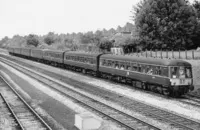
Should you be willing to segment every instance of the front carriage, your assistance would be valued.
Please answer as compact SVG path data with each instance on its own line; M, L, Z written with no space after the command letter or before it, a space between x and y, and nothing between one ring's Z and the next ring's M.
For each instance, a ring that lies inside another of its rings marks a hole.
M133 56L125 56L119 55L105 54L100 57L100 62L99 71L103 74L100 74L104 77L110 78L114 78L115 80L129 82L133 84L134 86L139 87L145 89L149 89L152 91L157 91L164 94L171 94L176 96L186 94L189 90L193 90L192 81L191 65L187 62L179 60L173 60L161 59L149 58Z

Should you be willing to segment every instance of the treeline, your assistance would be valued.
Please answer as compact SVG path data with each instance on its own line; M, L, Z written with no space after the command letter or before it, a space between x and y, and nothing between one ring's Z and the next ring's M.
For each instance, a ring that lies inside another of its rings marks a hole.
M90 31L91 32L84 33L58 34L51 32L43 36L39 36L34 34L30 34L27 36L22 36L16 35L11 38L5 37L0 41L0 46L3 47L9 46L30 47L46 48L63 50L67 49L74 50L80 50L84 48L84 47L88 48L89 47L109 51L112 46L119 46L123 47L125 52L147 50L188 50L195 49L200 46L200 1L195 0L192 4L187 0L141 0L137 5L132 7L132 16L134 24L128 23L123 27L118 26L115 30L112 28L108 30L105 29L94 32Z
M57 34L53 32L49 32L48 34L41 36L33 34L29 34L28 36L24 36L16 35L11 38L5 37L0 41L0 46L3 47L11 46L20 47L30 47L45 48L63 50L69 49L72 50L82 49L80 48L91 46L95 48L110 50L110 49L113 45L115 41L112 37L118 32L131 32L136 27L131 23L126 23L126 25L122 27L118 26L116 29L112 28L108 30L104 29L102 30L98 30L95 32L90 31L85 33L80 33L82 32L77 33Z

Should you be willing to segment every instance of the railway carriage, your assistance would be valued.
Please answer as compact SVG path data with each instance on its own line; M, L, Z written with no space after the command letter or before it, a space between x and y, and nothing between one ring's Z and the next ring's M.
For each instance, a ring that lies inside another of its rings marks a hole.
M43 50L41 49L31 49L31 54L30 54L32 59L36 61L43 61Z
M21 48L14 48L14 50L13 54L16 56L21 56Z
M21 48L21 52L20 53L22 57L26 58L30 58L31 54L31 49L29 48Z
M13 47L9 47L7 48L10 55L13 55L14 51L14 48Z
M64 65L65 63L66 67L68 67L77 71L82 71L84 73L93 73L91 74L96 75L98 74L99 64L99 56L102 54L98 53L88 53L78 52L74 52L70 51L72 52L66 52L64 56Z
M108 78L114 78L119 81L123 81L131 83L135 86L144 89L149 89L153 91L157 91L164 94L169 95L178 96L182 95L186 93L190 90L193 90L194 88L192 85L192 76L191 65L187 62L179 60L156 59L154 58L146 58L134 56L125 56L119 55L105 54L100 57L100 61L99 72L100 70L102 76Z
M51 50L43 50L43 59L45 63L55 65L53 66L58 66L63 65L64 61L63 63L64 55L65 51Z

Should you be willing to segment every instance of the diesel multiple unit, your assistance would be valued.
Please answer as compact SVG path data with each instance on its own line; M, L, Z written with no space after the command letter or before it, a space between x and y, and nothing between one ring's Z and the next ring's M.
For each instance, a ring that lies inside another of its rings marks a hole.
M161 59L141 57L134 56L120 55L107 54L99 53L90 53L71 51L64 51L41 49L19 48L9 48L9 54L25 58L42 62L48 64L65 68L84 73L88 73L92 75L109 79L119 82L124 82L132 85L132 86L141 88L147 90L159 92L165 95L169 95L175 97L183 95L194 89L192 81L192 69L191 64L185 61L173 59Z

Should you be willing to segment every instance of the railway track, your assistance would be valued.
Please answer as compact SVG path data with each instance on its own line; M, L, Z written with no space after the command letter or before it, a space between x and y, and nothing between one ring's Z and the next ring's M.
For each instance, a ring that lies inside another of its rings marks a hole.
M61 89L60 91L59 88L54 87L52 88L56 90L54 91L58 91L69 98L77 102L84 107L104 117L115 122L119 125L128 130L139 130L137 129L144 130L160 130L160 129L154 126L143 121L133 117L127 114L109 106L109 105L104 104L84 95L73 90L67 89L64 93ZM36 76L33 76L32 72L30 73L29 71L29 76L30 76L38 80L38 78L39 78L42 83L44 83L42 80L42 79L50 83L49 80L50 79L44 79L44 77L38 77L40 75L33 74ZM57 84L55 81L54 84ZM18 70L20 70L19 67ZM50 85L48 84L47 84L48 86ZM66 89L65 86L64 88ZM51 82L53 82L52 80Z
M0 118L2 121L3 122L0 121L0 129L4 129L21 130L51 130L51 129L42 119L26 102L16 91L12 88L2 76L0 76L0 111L1 115Z
M182 97L184 98L179 100L182 102L193 106L199 107L200 109L200 98L195 97L188 95L186 95Z
M79 81L73 81L76 83L76 87L78 86L81 88L78 88L83 90L84 87L84 90L94 94L94 95L103 97L113 102L116 102L122 105L122 106L126 106L126 108L136 112L142 113L144 115L152 118L162 122L168 123L172 126L179 129L192 130L199 130L200 126L200 123L186 118L169 112L156 108L140 102L121 96L118 95L105 90L96 88L96 90L93 90L91 89L92 87L82 85L80 86L77 82ZM13 66L12 64L9 64L13 67L26 74L31 75L31 77L37 78L37 80L42 80L42 79L46 80L46 84L50 83L51 84L58 84L57 86L59 86L63 88L62 90L58 90L63 92L64 88L67 92L72 91L62 85L53 81L53 80L48 79L45 77L37 74L33 72L30 72L30 70L19 67L17 64ZM54 75L50 72L47 72L43 70L42 71L43 73L47 75ZM58 78L62 77L55 74L54 73L55 77L53 78ZM97 101L89 99L95 103L97 102ZM115 117L116 115L118 113L115 113ZM8 64L10 63L4 62ZM65 77L61 78L64 79L64 78ZM58 89L58 87L57 88L54 89ZM127 119L122 119L125 120Z

